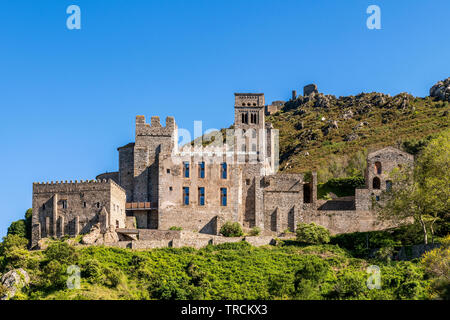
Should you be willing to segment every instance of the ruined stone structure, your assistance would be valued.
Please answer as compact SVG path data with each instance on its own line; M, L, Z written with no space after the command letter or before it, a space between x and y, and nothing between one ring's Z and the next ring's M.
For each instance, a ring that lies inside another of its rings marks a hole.
M119 148L119 171L101 174L94 181L33 183L32 245L36 246L41 238L71 236L87 233L95 227L103 234L118 234L117 240L167 241L168 230L173 226L204 235L218 235L221 225L227 221L237 221L246 229L259 227L266 236L275 236L288 229L294 232L297 222L315 222L328 228L333 233L338 233L373 230L381 227L376 224L376 217L370 209L372 197L389 187L388 172L395 167L412 162L412 156L394 148L385 148L369 154L365 189L356 190L356 196L330 200L317 200L317 176L314 172L308 177L302 174L278 174L278 131L265 121L266 106L263 93L236 93L235 98L235 114L234 129L227 131L225 140L218 136L208 147L202 147L201 142L178 147L178 130L174 118L168 116L164 127L158 117L153 116L148 124L143 116L136 116L135 141ZM201 238L208 242L214 238ZM149 247L157 245L148 243Z
M280 110L284 106L285 102L286 101L278 100L277 101L273 101L270 105L266 105L265 108L265 115L270 115L275 113ZM294 96L294 93L293 94Z

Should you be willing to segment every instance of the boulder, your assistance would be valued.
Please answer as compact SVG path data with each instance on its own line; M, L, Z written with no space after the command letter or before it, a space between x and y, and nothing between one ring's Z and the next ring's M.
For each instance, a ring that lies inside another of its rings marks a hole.
M20 268L19 269L15 269L8 272L4 274L1 278L1 284L6 287L7 291L6 295L0 297L1 300L6 300L11 298L15 296L18 290L28 285L30 281L30 278L27 272L24 269Z
M82 237L81 242L83 244L91 245L97 243L97 241L103 238L101 232L100 228L98 224L94 224L96 225L93 225L88 233Z
M430 96L438 99L443 101L447 101L450 102L450 77L442 81L437 82L430 90Z

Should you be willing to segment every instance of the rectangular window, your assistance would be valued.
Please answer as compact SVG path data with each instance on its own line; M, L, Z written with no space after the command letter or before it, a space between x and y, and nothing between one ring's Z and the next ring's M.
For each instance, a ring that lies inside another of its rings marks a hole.
M205 178L205 162L200 162L199 165L199 178Z
M185 205L189 205L189 187L183 187L183 204Z
M227 188L222 188L220 189L221 199L221 205L223 206L227 206Z
M184 176L185 178L189 178L189 162L184 162Z
M199 197L198 201L200 206L204 206L205 204L205 188L203 187L199 187L198 190L198 197Z
M62 207L63 209L67 209L67 200L62 200Z
M223 179L227 179L227 163L225 162L224 161L221 165L221 178Z

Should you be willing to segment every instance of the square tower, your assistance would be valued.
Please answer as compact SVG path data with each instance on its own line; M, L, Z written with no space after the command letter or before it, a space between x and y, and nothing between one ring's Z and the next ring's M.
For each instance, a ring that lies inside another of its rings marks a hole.
M246 130L251 128L258 131L265 128L264 114L265 104L264 93L235 93L235 120L234 124L236 129L242 129Z

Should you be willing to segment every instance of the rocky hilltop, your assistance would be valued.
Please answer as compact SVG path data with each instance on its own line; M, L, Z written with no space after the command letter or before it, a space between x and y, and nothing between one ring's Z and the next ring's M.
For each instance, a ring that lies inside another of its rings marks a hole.
M316 85L312 84L304 87L303 95L294 96L281 107L279 111L267 116L267 121L272 123L274 127L280 130L280 170L287 172L302 172L312 170L326 170L333 166L347 166L349 162L362 160L363 156L358 154L365 153L373 149L391 145L404 149L409 152L415 152L414 147L421 144L421 140L426 139L447 128L450 122L449 115L450 77L435 84L430 90L430 97L417 97L405 92L393 96L377 92L363 93L353 96L344 96L338 97L321 93ZM333 176L346 175L343 171L341 175L333 172Z

